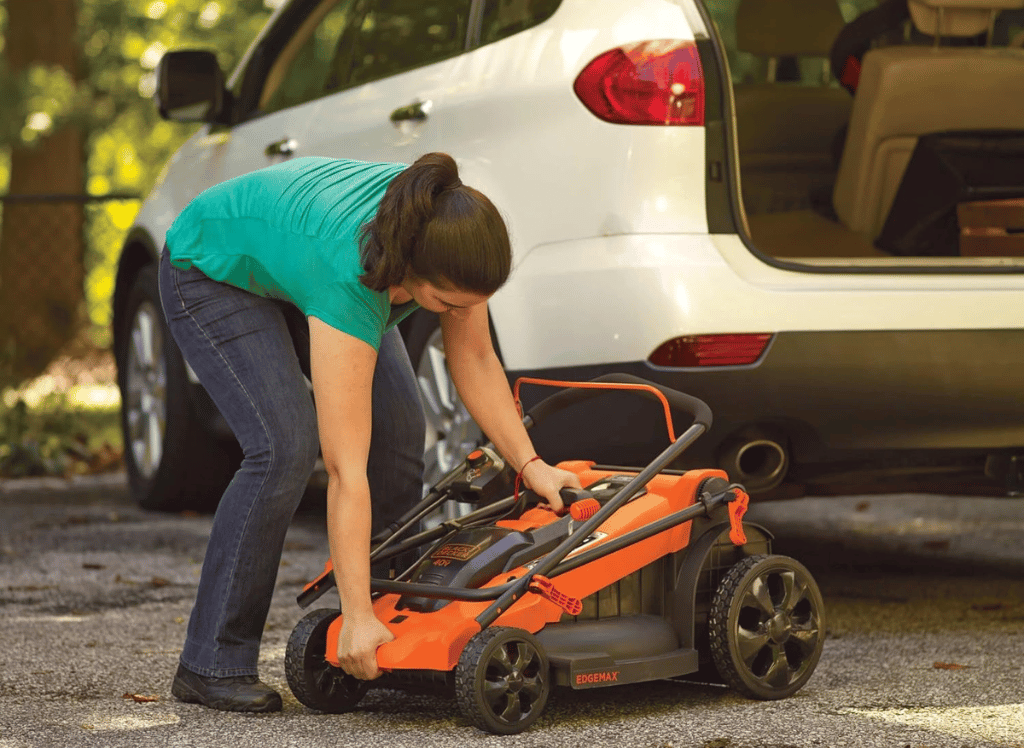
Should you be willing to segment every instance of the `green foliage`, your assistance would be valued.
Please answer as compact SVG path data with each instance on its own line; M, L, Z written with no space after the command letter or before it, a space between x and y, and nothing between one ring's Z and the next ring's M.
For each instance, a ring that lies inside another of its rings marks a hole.
M134 220L139 204L138 200L113 200L86 206L87 235L85 291L86 305L90 323L88 334L89 342L96 348L109 348L112 342L112 313L111 300L113 296L117 262L125 235Z
M113 192L135 192L144 195L153 187L166 160L198 127L161 120L151 98L156 88L155 69L164 51L183 48L217 49L223 70L230 72L270 15L263 0L80 0L80 40L86 74L84 82L93 113L89 125L87 192L94 194ZM117 259L125 233L139 205L129 202L106 203L90 210L86 291L93 338L98 345L109 345L110 309Z
M95 112L90 128L89 191L95 193L128 190L149 191L166 159L196 127L161 121L151 100L156 84L155 69L164 51L182 48L215 49L225 72L232 69L270 15L263 0L79 0L80 40L86 71L85 82Z
M269 17L272 0L79 0L78 17L81 80L73 81L64 70L37 65L16 73L11 71L4 58L7 0L0 0L0 102L0 148L28 146L68 122L82 127L90 134L89 164L90 192L137 190L145 192L152 186L164 161L196 127L160 121L151 99L156 87L155 70L164 51L181 48L204 48L216 50L223 68L229 73Z
M78 88L67 72L60 68L34 65L23 71L15 72L11 70L4 59L0 57L0 100L6 103L0 110L0 144L34 145L41 136L73 118L78 113L86 111L85 91Z
M9 408L0 403L0 477L9 478L36 476L68 476L76 473L97 472L115 467L120 461L119 411L116 406L93 408L74 405L65 395L54 393L44 398L32 408L23 398L17 398Z
M78 0L80 80L74 81L64 70L37 65L16 73L7 65L4 55L7 0L0 0L0 143L0 193L6 192L10 180L9 148L34 146L49 133L65 125L79 126L87 135L86 192L91 194L126 193L146 194L155 184L163 164L198 127L161 120L151 99L156 86L155 70L163 51L182 48L216 49L223 69L230 72L267 20L277 0ZM120 247L138 209L138 201L117 201L90 206L87 210L86 298L90 340L99 347L110 345L111 299Z

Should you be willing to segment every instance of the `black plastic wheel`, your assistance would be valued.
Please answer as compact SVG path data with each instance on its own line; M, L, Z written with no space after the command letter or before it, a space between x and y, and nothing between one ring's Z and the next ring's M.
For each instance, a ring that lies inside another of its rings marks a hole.
M811 676L820 657L825 637L824 605L818 586L807 569L793 558L777 555L758 555L746 558L734 565L723 578L713 598L709 621L709 635L712 655L717 669L725 682L749 697L768 700L788 697L800 689Z
M296 698L307 707L324 713L340 713L349 711L355 707L368 690L369 682L358 679L331 665L325 659L327 632L332 622L340 615L339 611L331 609L319 609L311 612L301 619L290 636L285 655L285 671L288 684Z
M462 713L480 729L497 734L518 734L529 728L540 715L550 694L549 666L547 656L534 636L521 629L506 627L490 627L476 634L465 647L455 670L456 697Z

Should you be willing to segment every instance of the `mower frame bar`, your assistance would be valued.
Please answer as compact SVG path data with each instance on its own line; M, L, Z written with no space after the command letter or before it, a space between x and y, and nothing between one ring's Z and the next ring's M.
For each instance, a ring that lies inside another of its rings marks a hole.
M526 592L534 576L548 576L565 557L579 546L611 515L632 498L664 468L707 430L705 424L695 422L675 441L631 480L595 514L581 525L565 540L538 561L536 565L522 577L510 583L510 587L490 606L475 619L482 629L490 625L516 600ZM593 558L599 558L613 551L605 551L602 544L593 551L604 550ZM640 530L649 530L650 525Z
M481 627L485 628L495 621L510 605L525 594L535 575L553 577L575 568L579 563L576 558L560 569L556 569L566 556L578 547L612 514L632 498L655 476L705 431L704 424L694 423L682 435L624 486L592 517L577 527L569 537L539 560L534 567L521 577L499 586L484 588L454 588L387 580L371 580L371 589L375 592L409 594L436 599L446 599L478 602L491 600L495 601L475 619ZM733 493L726 490L717 501L711 497L651 524L633 531L621 537L602 544L580 555L588 561L606 556L631 543L640 541L707 513ZM495 504L478 511L495 512ZM408 541L425 542L421 535ZM390 549L397 553L400 546Z
M697 503L648 525L611 540L560 563L545 576L553 578L617 551L629 545L646 539L685 522L706 515L735 497L734 488L712 494L704 494ZM372 580L373 590L390 593L407 593L422 597L477 602L496 600L522 580L518 579L498 586L483 588L450 588L407 582L384 580ZM537 572L533 571L526 577L531 577Z
M601 384L624 385L640 395L650 398L656 397L652 390L660 392L670 405L691 415L695 425L702 425L705 431L710 429L713 417L709 406L698 398L630 374L610 373L598 377L588 382L553 382L546 380L521 379L524 383L562 386L561 390L545 398L529 409L523 417L523 423L527 430L537 426L553 414L569 406L622 388L600 388ZM437 505L442 499L443 491L457 477L454 472L445 477L419 502L390 525L372 537L371 562L390 558L421 543L440 537L441 533L426 537L421 533L398 544L396 540ZM483 518L488 515L474 512L465 517ZM668 429L672 434L672 426L669 420ZM485 510L490 510L496 505L489 505ZM503 510L512 507L502 505ZM388 553L383 552L394 545Z
M662 393L673 406L688 412L695 421L658 456L640 471L590 518L577 527L573 533L535 563L534 567L521 577L501 585L485 588L454 588L391 580L370 579L372 593L410 594L421 597L476 602L495 601L475 619L482 629L490 625L513 603L526 594L534 576L554 577L702 515L726 501L726 496L733 495L731 490L711 496L702 496L699 503L598 546L565 563L565 558L580 546L604 521L633 497L710 427L712 419L710 408L699 399L631 375L611 374L596 378L591 382L632 385L641 393L653 398L652 387ZM506 511L516 504L516 497L504 499L400 542L395 540L440 500L447 481L442 481L423 500L372 540L378 543L370 555L371 560L385 560L427 542L443 537L454 527ZM533 406L522 420L528 429L569 404L577 403L608 391L600 388L572 389L574 382L542 382L567 387ZM298 601L303 607L321 594L331 584L326 578L323 583L311 585L299 595Z
M540 380L529 378L521 378L521 383L560 386L565 388L553 394L532 406L525 414L524 421L529 418L529 425L537 425L553 414L571 405L614 391L625 389L617 387L601 388L601 384L624 385L641 395L657 397L651 390L656 390L662 394L671 406L690 414L696 424L702 424L706 430L710 429L713 418L710 407L698 398L673 389L629 374L619 373L610 373L595 378L587 382L579 382Z

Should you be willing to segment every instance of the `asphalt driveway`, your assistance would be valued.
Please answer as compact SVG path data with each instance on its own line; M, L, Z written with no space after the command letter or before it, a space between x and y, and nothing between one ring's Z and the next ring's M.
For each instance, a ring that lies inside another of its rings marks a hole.
M58 484L0 488L0 748L47 746L386 746L390 748L475 745L747 748L831 746L941 748L1024 746L1024 508L1019 500L947 498L911 495L800 500L752 507L749 515L777 533L777 550L807 563L825 595L829 632L821 662L807 686L793 698L777 702L753 702L719 686L668 681L582 692L557 691L535 728L523 735L505 739L477 731L446 698L372 689L356 713L331 717L310 712L289 694L282 669L285 644L301 612L293 597L321 568L327 552L323 521L315 509L303 511L291 528L265 638L261 665L263 678L286 696L283 713L263 716L227 714L177 702L168 692L195 589L210 522L209 516L149 514L130 505L117 478L64 491Z

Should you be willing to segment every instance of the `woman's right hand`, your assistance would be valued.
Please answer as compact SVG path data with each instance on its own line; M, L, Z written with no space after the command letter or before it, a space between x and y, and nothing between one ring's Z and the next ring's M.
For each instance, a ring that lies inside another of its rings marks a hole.
M376 653L379 646L395 639L394 635L371 612L367 615L345 616L343 621L342 630L338 640L338 660L345 672L359 679L370 680L379 677L382 672L378 667Z

